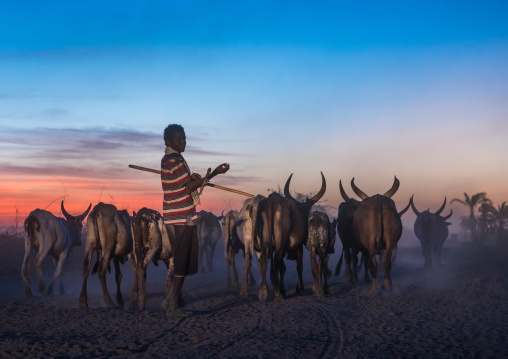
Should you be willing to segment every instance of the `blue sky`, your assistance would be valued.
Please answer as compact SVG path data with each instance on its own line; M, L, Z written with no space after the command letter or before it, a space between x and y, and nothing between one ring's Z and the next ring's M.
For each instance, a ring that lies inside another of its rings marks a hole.
M413 193L423 208L438 209L444 196L451 198L484 191L497 203L508 200L506 157L508 132L508 3L500 1L462 2L364 2L342 1L308 2L252 2L214 1L122 2L10 1L0 5L0 141L1 193L5 193L3 215L8 216L13 206L27 212L65 194L76 211L108 195L115 204L137 210L143 201L132 202L133 197L146 199L146 205L159 210L160 184L157 178L128 169L128 163L157 168L163 151L162 130L168 123L181 123L186 129L189 144L185 155L194 171L205 172L207 167L229 161L232 171L214 182L254 193L267 194L267 189L282 185L293 172L292 190L306 193L319 190L319 170L324 172L329 186L322 203L337 208L339 201L338 180L348 183L352 177L367 194L382 193L389 188L396 174L402 186L393 199L402 207ZM238 208L244 199L207 189L203 199L204 209ZM452 209L460 214L460 205Z

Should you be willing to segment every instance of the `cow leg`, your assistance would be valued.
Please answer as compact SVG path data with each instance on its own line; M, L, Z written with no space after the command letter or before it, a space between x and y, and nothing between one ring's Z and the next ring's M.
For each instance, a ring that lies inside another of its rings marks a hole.
M268 289L266 277L267 265L268 253L267 255L268 250L266 249L261 252L261 255L258 262L261 278L261 284L260 288L258 292L258 299L261 301L266 301L268 296Z
M370 292L370 296L374 296L373 297L378 295L378 282L377 275L378 265L375 253L373 251L370 257L370 267L372 278L373 278Z
M103 298L106 305L110 307L113 306L113 302L111 298L107 287L106 278L106 273L108 265L110 260L110 256L109 253L108 253L103 256L101 263L99 267L98 274L100 281L103 293Z
M252 254L250 250L250 246L246 246L244 262L243 267L244 272L244 276L241 288L240 295L245 297L248 296L248 286L249 280L252 275L251 268L252 258Z
M284 257L281 257L280 260L279 264L280 284L280 292L285 299L286 296L285 283L284 279L285 279L286 266L284 261Z
M351 276L351 284L356 284L358 281L357 271L358 261L358 252L353 252L351 256L352 258L351 257L352 260L350 264Z
M117 292L116 296L117 302L120 306L123 306L123 297L121 291L121 287L122 275L120 267L119 259L115 257L113 259L115 270L115 279L117 288ZM146 270L142 272L143 278L143 288L144 286L144 277L146 273Z
M298 281L296 289L296 293L300 295L304 295L305 293L302 274L303 272L303 246L301 246L301 247L297 252L297 265Z
M351 269L352 261L351 249L349 248L345 248L344 250L345 262L346 280L352 284L356 284L353 281L352 273Z
M32 261L32 251L31 247L29 247L27 243L27 242L31 240L27 238L25 241L25 253L23 261L22 270L22 276L25 283L25 296L28 298L32 298L33 296L31 289L30 278L30 272Z
M94 249L92 248L87 248L87 250L83 264L83 269L82 274L83 278L82 289L80 294L79 305L79 309L83 309L88 307L87 298L87 280L89 275L90 269L90 264Z
M45 283L42 272L41 267L42 260L45 258L49 251L49 248L42 248L41 246L34 262L34 265L35 271L37 275L39 283L39 288L38 290L40 295L44 296L46 295L45 286L46 288Z
M313 278L313 282L312 289L315 295L319 297L320 297L324 296L321 290L320 279L320 270L319 270L317 261L316 256L315 248L311 248L310 253L310 257L311 269Z
M320 268L321 272L320 274L320 278L323 277L323 291L324 295L329 295L330 293L328 285L328 279L331 275L331 273L329 269L328 268L329 255L327 255L325 259L322 260L324 261L320 261Z
M384 277L383 284L382 286L385 291L391 291L392 289L391 273L392 259L392 248L387 248L384 254L383 259L383 263Z
M210 254L208 258L208 270L209 272L213 272L213 258L215 250L216 244L216 242L210 246Z
M57 263L55 272L52 280L48 288L48 295L53 295L54 290L54 286L61 278L63 264L65 261L67 257L67 252L65 251L59 255Z
M204 242L203 242L201 246L199 248L199 253L198 259L199 267L199 272L201 273L205 272L204 263L204 257L206 249L206 246Z
M369 276L369 265L368 254L365 254L366 259L365 259L363 263L364 265L364 283L370 283L371 281L370 277Z
M236 287L238 286L238 275L236 267L236 255L233 251L231 257L232 262L233 278L233 286Z
M271 280L274 290L274 295L276 299L280 298L281 296L279 277L278 271L279 272L278 266L279 268L279 260L276 253L272 253L274 254L270 257L271 266L270 271L270 276Z
M232 263L231 255L231 251L229 250L228 250L225 255L226 259L227 273L227 288L231 288L232 286L231 275L230 275Z

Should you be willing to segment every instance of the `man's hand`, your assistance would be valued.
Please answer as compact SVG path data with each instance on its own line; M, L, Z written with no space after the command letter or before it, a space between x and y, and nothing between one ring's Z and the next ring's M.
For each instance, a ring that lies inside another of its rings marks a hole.
M197 173L193 173L191 176L191 180L200 180L202 178L201 175L200 175Z

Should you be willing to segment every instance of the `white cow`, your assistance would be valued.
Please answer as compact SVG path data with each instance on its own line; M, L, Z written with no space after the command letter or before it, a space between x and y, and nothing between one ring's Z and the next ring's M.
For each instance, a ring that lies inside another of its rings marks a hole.
M48 255L53 257L56 267L55 272L47 293L52 296L54 286L57 280L60 279L60 294L64 294L64 290L61 278L63 264L74 246L80 246L82 243L81 239L82 223L90 211L91 204L85 212L78 216L73 216L67 213L62 200L61 205L61 210L66 219L57 217L45 210L37 209L31 212L24 222L25 231L27 235L25 241L25 253L22 266L22 276L26 284L25 293L27 297L32 298L32 292L30 286L30 274L32 262L34 265L39 281L39 293L45 296L45 285L41 269L42 260ZM37 252L35 259L32 255Z

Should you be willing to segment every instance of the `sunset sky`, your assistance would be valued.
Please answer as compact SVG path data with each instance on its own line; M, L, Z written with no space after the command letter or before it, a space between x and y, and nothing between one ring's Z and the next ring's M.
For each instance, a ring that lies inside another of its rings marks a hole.
M225 161L232 169L212 182L255 194L269 195L268 189L278 189L293 172L291 189L302 194L318 191L321 170L327 179L327 192L320 203L336 214L341 199L338 187L340 178L351 197L350 178L367 194L383 193L391 187L395 174L402 184L393 198L399 209L405 206L413 193L418 209L436 211L445 199L464 198L464 193L486 192L496 206L508 200L508 3L504 1L328 1L258 1L253 2L231 1L47 1L7 1L0 8L0 225L10 224L17 208L22 218L38 207L60 215L60 200L65 197L67 211L77 214L102 200L133 212L145 206L161 211L162 193L159 175L128 169L128 163L158 169L164 149L162 131L169 122L185 126L188 147L184 154L192 170L201 174ZM239 209L244 197L207 187L200 208L220 213L223 209ZM466 209L456 202L444 211L455 210L451 222L456 226ZM409 212L402 220L412 227L415 215Z

